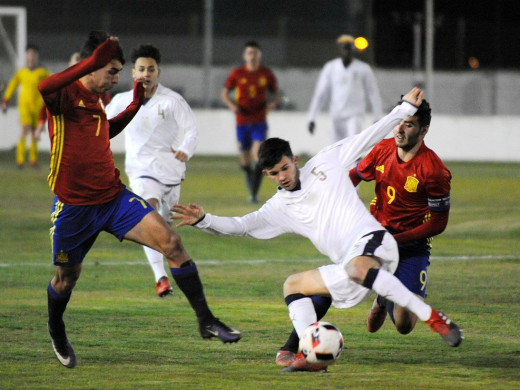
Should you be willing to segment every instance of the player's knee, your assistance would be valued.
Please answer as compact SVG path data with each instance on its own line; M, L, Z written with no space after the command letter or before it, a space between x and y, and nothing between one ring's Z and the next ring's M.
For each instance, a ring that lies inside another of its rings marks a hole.
M362 284L366 277L368 272L370 268L376 269L380 268L380 264L376 258L365 256L358 256L354 258L346 265L345 270L350 278L357 283Z
M80 274L79 272L74 272L69 270L66 272L57 272L55 279L55 285L54 287L57 292L61 294L67 294L71 293L74 288L76 284Z
M299 279L297 274L293 274L286 278L286 279L283 285L283 290L284 296L297 293L300 292L298 287L299 285Z
M165 236L160 244L161 250L164 256L170 259L176 259L183 250L183 246L182 245L180 236L176 233L172 231L169 231L169 235Z
M415 326L417 318L411 313L403 309L401 313L397 311L394 312L395 324L397 331L401 334L405 335L411 333Z

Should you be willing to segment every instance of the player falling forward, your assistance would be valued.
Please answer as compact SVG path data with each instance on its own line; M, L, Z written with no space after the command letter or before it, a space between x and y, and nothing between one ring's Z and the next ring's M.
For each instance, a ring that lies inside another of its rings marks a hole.
M155 208L167 223L171 223L169 208L179 201L181 184L185 177L186 161L193 156L198 143L198 129L192 110L184 99L177 93L159 83L161 54L157 48L151 45L142 45L132 51L131 59L133 64L132 73L134 80L144 78L145 101L135 116L125 129L125 167L132 191L142 197ZM144 245L144 250L155 277L156 292L161 298L173 292L163 264L163 254ZM107 107L107 118L114 117L132 101L132 90L116 95Z
M441 233L447 226L450 202L450 173L436 154L424 145L423 140L428 131L431 118L431 110L427 101L423 100L415 114L403 120L393 129L394 139L386 139L377 144L365 158L355 167L350 170L350 177L355 186L362 180L376 180L376 197L372 200L370 208L372 214L394 237L398 244L399 252L399 264L394 275L411 291L422 299L425 298L430 250L430 237ZM411 333L418 319L413 313L403 307L397 306L379 295L374 301L371 311L367 319L367 327L370 332L375 332L381 328L388 312L398 331L403 334ZM276 363L283 366L291 364L298 349L298 337L294 329L285 345L277 352ZM322 301L315 305L325 311L329 308L324 303L327 297L313 297L313 301ZM325 313L319 312L318 316L322 317Z
M277 80L271 70L260 65L262 55L259 44L254 41L245 43L243 57L245 65L234 69L230 74L221 93L221 98L231 111L236 114L236 130L240 153L239 162L245 173L246 183L250 193L250 203L258 203L257 197L263 175L262 169L258 164L258 150L261 143L266 137L268 128L266 118L268 111L275 109L281 99L278 90ZM267 90L274 94L272 101L267 103ZM229 98L230 90L236 90L235 101Z
M31 142L29 150L29 162L32 167L37 167L38 163L37 159L38 155L37 142L40 134L36 132L38 125L40 111L43 106L43 101L38 89L38 84L51 74L45 68L39 65L39 50L37 46L29 44L26 50L26 67L19 69L9 83L5 92L2 103L2 112L7 112L8 103L12 96L20 85L21 89L18 100L18 107L22 132L16 148L16 162L18 167L21 168L25 165L26 141L27 135L31 134Z
M426 323L450 345L456 347L462 342L462 330L443 314L432 308L412 293L393 275L399 260L396 241L366 209L350 179L348 171L358 159L386 135L398 123L414 114L421 103L423 94L419 88L413 88L392 112L358 135L346 138L322 150L300 170L298 166L298 157L293 155L288 142L277 138L267 139L262 145L259 152L259 158L264 174L278 185L277 193L264 204L259 210L241 217L221 217L207 213L197 204L175 205L172 210L177 213L173 218L180 221L177 226L192 225L206 232L221 235L245 236L261 239L269 239L285 233L294 233L309 238L318 250L329 257L333 264L289 276L284 283L284 296L294 328L300 338L306 327L320 319L319 314L327 311L314 305L329 305L330 301L316 303L312 298L316 296L331 297L335 308L348 308L358 304L370 296L372 291L409 310ZM291 365L284 369L290 371L320 371L327 367L308 364L300 353Z
M47 287L48 305L48 327L54 351L59 361L66 367L71 368L76 365L75 352L67 338L63 316L73 289L80 275L83 260L101 231L108 231L120 240L127 239L160 251L167 258L174 279L196 313L199 324L199 332L203 338L219 337L223 342L237 342L241 337L240 332L228 327L213 316L207 304L202 285L196 266L182 245L179 235L172 231L162 217L142 198L126 189L121 182L110 149L110 139L122 131L138 111L144 99L143 79L135 81L132 101L127 109L111 120L107 120L101 96L117 83L124 61L123 53L116 37L109 37L105 32L92 32L81 53L82 61L71 67L44 80L39 87L49 114L49 133L51 140L51 167L48 182L56 196L51 218L52 223L51 234L55 275Z

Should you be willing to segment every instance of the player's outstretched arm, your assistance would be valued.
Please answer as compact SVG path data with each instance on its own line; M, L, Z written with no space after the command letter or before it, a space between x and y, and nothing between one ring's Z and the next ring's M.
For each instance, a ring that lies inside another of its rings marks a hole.
M93 51L93 55L59 73L54 74L45 79L39 84L38 88L43 96L51 94L92 72L103 67L111 61L116 53L118 38L116 37L110 37Z
M200 205L193 203L188 204L190 205L176 204L169 210L176 213L170 219L181 221L175 227L181 227L187 225L195 225L199 221L204 218L205 214L204 209Z
M128 105L126 109L113 118L109 120L109 138L113 138L117 135L124 129L137 113L144 101L145 95L144 97L145 91L143 85L144 78L141 78L134 81L133 98L132 102Z

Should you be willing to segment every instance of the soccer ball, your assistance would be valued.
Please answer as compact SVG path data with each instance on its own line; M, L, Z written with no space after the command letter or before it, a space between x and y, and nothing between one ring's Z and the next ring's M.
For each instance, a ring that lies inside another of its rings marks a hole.
M299 347L301 351L306 358L307 362L314 364L329 365L334 363L339 357L343 350L344 340L340 331L332 324L328 322L316 322L306 328L299 342Z

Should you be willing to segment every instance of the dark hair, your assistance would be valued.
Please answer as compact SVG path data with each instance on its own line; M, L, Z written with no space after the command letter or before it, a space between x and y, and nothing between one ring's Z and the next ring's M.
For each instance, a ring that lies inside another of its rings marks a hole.
M80 59L82 60L87 58L91 56L95 49L109 38L109 34L103 31L91 31L88 38L80 52ZM124 54L121 47L118 42L117 45L116 54L115 52L113 59L118 60L123 66L125 62Z
M424 127L425 126L429 126L431 121L431 110L429 102L424 99L414 115L418 117L418 121L420 128Z
M143 57L146 58L151 58L155 60L158 65L161 60L161 53L157 48L150 44L145 44L133 49L131 55L131 60L134 65L136 60Z
M248 41L244 44L244 48L251 47L256 48L260 50L261 48L257 41L251 40L252 41Z
M259 164L263 169L267 169L271 168L282 160L283 156L286 156L292 159L293 155L290 145L288 141L278 138L269 138L262 143L259 149L258 156L259 160Z
M30 43L29 42L26 46L26 51L31 50L33 50L39 53L39 47L37 45Z
M429 103L427 100L423 99L421 104L414 115L418 117L418 123L420 128L424 127L425 126L429 126L431 121L431 108ZM397 104L402 104L402 99L401 101ZM405 95L401 95L401 100L402 98Z

